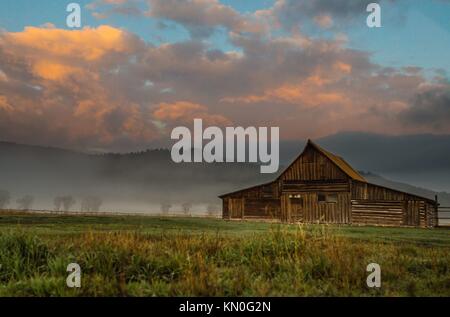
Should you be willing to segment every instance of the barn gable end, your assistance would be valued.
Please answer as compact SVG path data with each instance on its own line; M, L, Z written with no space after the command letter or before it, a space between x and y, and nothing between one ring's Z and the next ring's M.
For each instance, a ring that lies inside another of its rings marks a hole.
M351 179L363 182L367 181L343 159L325 150L310 140L308 142L302 153L296 158L292 164L288 166L285 170L279 177L282 181L296 180L301 181L324 181L328 180L341 181L346 181Z

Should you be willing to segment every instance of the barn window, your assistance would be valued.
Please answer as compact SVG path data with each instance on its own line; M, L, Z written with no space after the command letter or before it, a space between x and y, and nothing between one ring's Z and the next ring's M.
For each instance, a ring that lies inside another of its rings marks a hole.
M326 195L321 193L319 193L318 196L318 201L319 203L324 202L326 202Z
M328 194L326 197L326 201L329 203L336 203L338 202L338 198L337 194Z
M289 195L289 197L292 205L293 204L298 204L302 205L303 203L303 199L301 195L297 194L295 195Z
M264 197L269 198L273 196L273 191L271 186L263 186L262 189L262 197Z
M337 194L329 194L319 193L318 196L318 202L321 203L336 203L338 202L338 198Z

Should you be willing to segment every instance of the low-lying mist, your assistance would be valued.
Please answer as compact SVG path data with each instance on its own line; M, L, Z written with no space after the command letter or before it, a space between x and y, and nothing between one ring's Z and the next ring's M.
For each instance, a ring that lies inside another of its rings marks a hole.
M198 163L186 163L178 164L171 162L169 150L155 150L125 154L112 154L92 155L57 149L2 143L0 149L2 154L0 158L0 190L7 191L10 197L8 205L2 208L23 208L24 204L17 201L27 196L34 198L27 209L42 210L62 210L65 206L59 201L64 197L71 197L74 203L70 204L70 211L105 211L116 212L210 214L221 212L221 202L218 195L246 186L273 179L274 175L261 175L257 164L236 164L218 163L214 164ZM101 201L100 206L90 208L89 198Z
M285 141L280 144L281 165L277 174L261 174L258 164L242 163L172 163L169 150L152 150L122 154L87 154L60 149L0 142L0 208L46 210L86 211L181 214L213 214L222 211L219 195L249 186L271 181L303 150L304 141ZM441 205L450 206L450 194L445 192L450 185L450 136L387 136L357 133L343 133L321 139L318 143L327 149L342 156L356 169L365 171L364 176L370 182L434 199L437 194ZM389 181L386 177L402 182Z

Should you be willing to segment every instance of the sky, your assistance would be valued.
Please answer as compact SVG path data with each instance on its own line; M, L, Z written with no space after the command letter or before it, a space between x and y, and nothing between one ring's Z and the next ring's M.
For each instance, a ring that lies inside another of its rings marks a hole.
M81 7L81 28L68 28L66 6L73 1L51 0L5 0L0 2L0 139L21 143L45 145L91 151L128 151L164 145L170 141L170 131L177 126L192 126L193 118L202 118L206 125L227 126L279 126L282 140L316 139L344 131L398 135L450 133L450 0L415 1L403 0L381 0L381 28L369 28L366 23L368 1L282 0L93 0L76 1Z

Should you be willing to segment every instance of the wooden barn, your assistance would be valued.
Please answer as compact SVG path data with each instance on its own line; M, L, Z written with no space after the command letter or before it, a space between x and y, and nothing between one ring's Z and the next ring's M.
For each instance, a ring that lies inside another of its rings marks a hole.
M285 222L360 224L399 226L433 227L437 225L437 201L404 192L369 183L343 159L323 149L316 144L309 140L305 148L298 158L281 173L279 177L272 182L240 190L220 196L223 202L223 219L278 219Z

